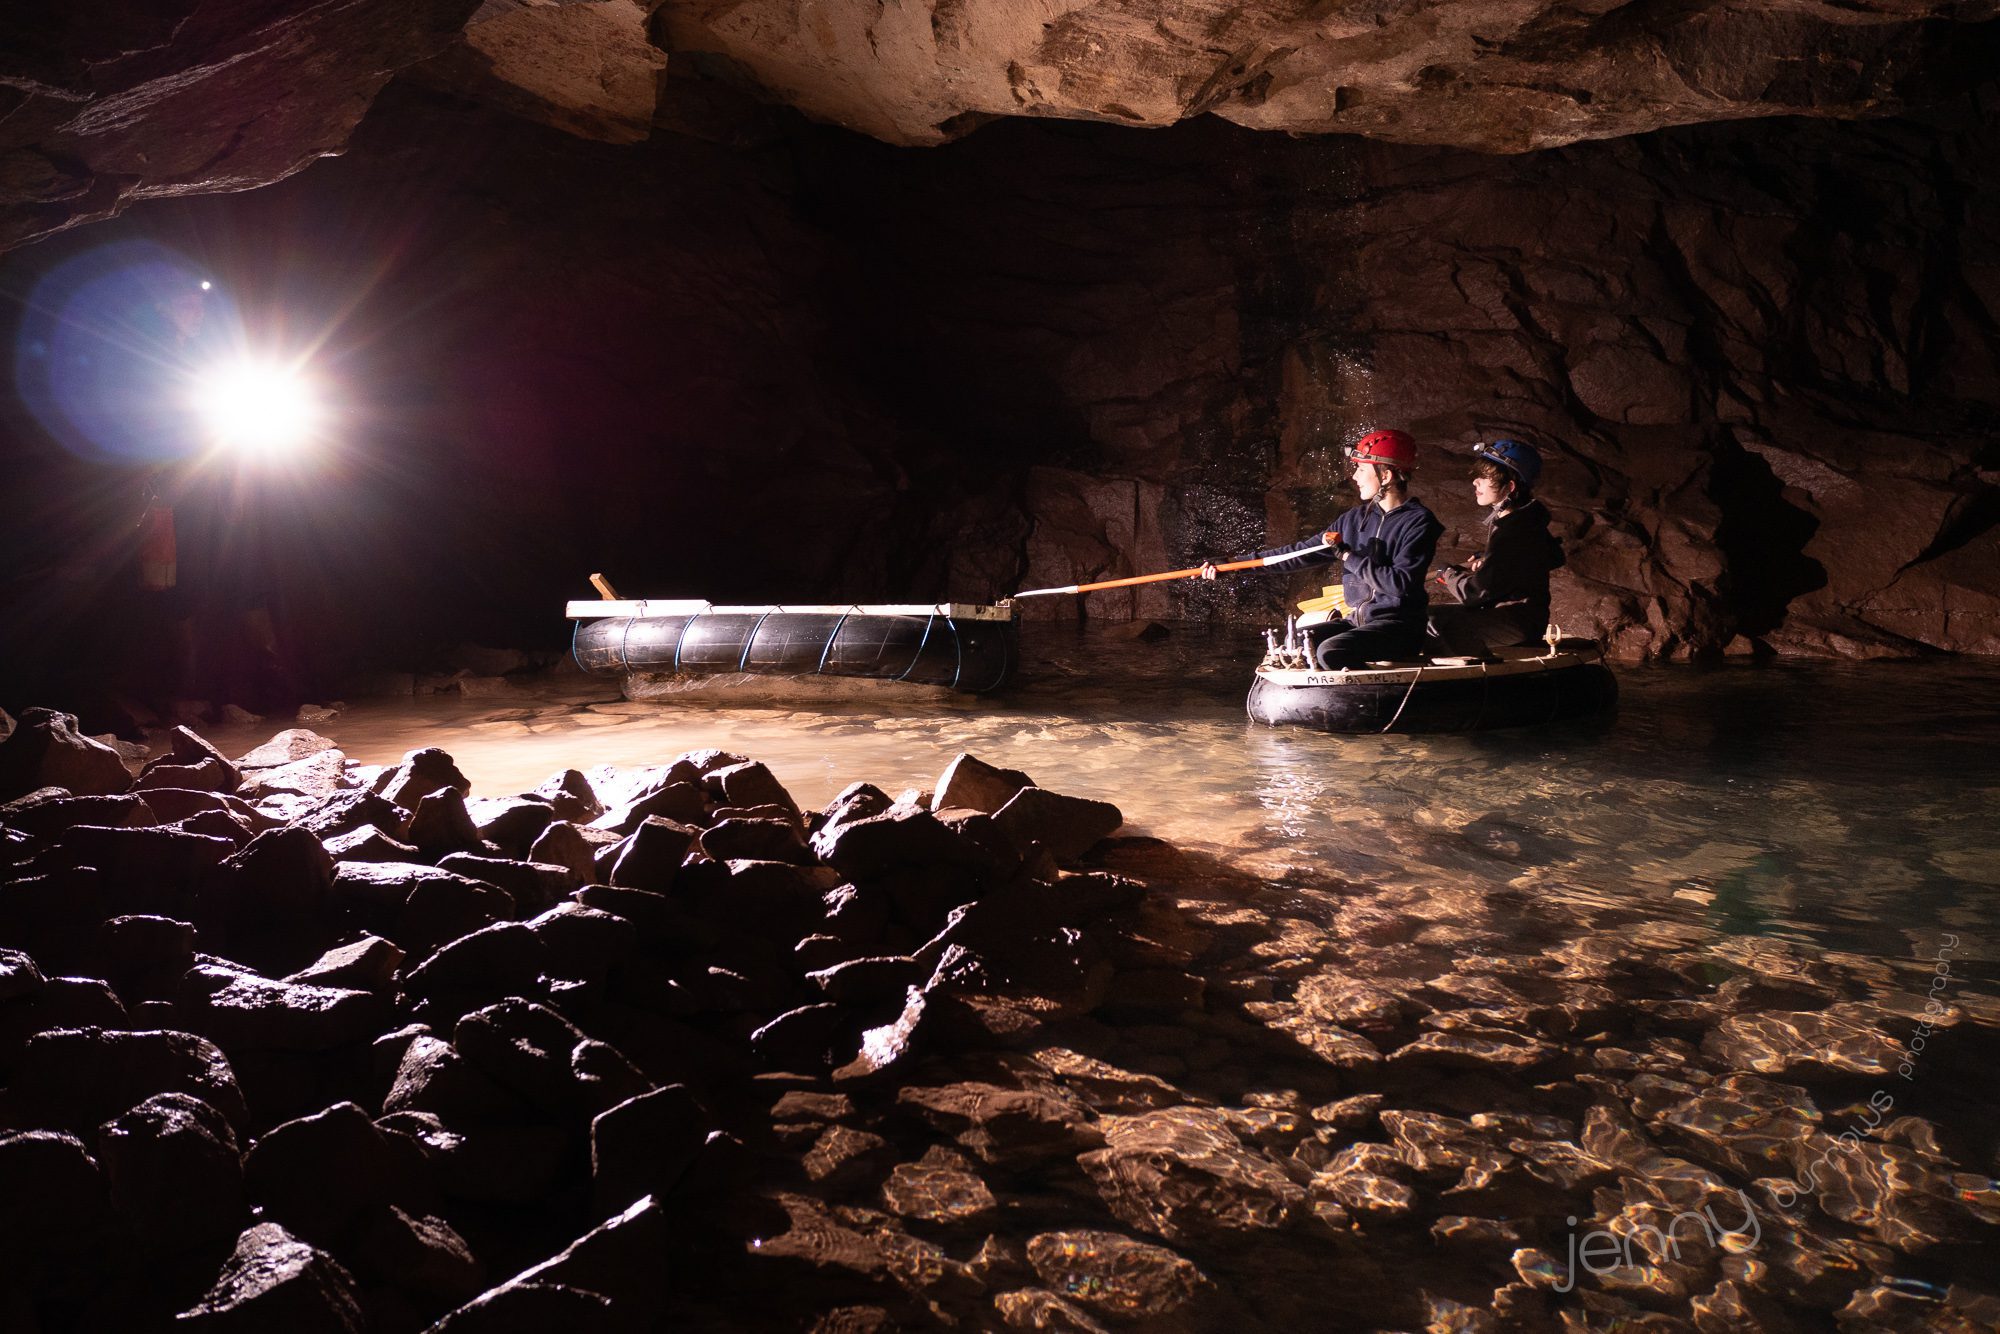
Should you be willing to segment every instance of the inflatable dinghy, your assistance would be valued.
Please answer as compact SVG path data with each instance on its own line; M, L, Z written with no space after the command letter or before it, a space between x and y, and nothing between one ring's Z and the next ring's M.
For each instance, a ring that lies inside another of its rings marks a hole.
M1484 658L1442 658L1374 664L1339 671L1304 667L1301 655L1276 648L1258 668L1247 701L1248 716L1261 723L1297 725L1334 733L1447 733L1539 725L1594 716L1611 711L1617 698L1616 681L1593 641L1562 639L1538 647L1498 650Z

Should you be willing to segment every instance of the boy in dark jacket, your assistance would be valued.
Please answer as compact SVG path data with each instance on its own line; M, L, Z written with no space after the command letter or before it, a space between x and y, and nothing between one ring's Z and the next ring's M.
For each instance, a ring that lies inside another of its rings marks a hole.
M1539 452L1524 443L1503 439L1475 447L1474 495L1478 503L1489 508L1487 549L1463 566L1446 566L1438 578L1459 605L1441 605L1431 612L1431 628L1446 653L1477 656L1495 648L1539 644L1549 623L1549 572L1565 563L1560 544L1549 530L1550 515L1531 492L1542 468Z
M1413 658L1421 655L1428 609L1425 580L1443 524L1408 492L1408 477L1415 464L1415 439L1401 430L1383 429L1369 432L1347 451L1362 503L1341 513L1323 533L1291 545L1254 553L1261 558L1299 552L1301 564L1316 564L1341 559L1343 593L1350 609L1347 617L1313 629L1315 663L1326 669L1361 666L1365 662ZM1203 578L1215 578L1213 563L1204 563Z

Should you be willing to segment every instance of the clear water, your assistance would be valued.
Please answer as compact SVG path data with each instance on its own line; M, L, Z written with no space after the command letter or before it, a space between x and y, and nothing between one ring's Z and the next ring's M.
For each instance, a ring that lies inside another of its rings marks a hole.
M1001 698L914 697L867 683L822 683L801 700L769 681L645 702L622 699L615 681L560 676L495 697L360 701L320 728L360 762L388 763L418 744L447 748L482 796L525 790L560 768L660 763L695 747L720 746L766 762L803 804L817 805L858 779L890 790L928 786L958 751L1025 772L1046 788L1118 803L1133 831L1213 854L1276 885L1361 883L1384 887L1522 887L1581 906L1615 907L1710 928L1905 961L1932 955L1940 930L1960 934L1967 963L2000 958L2000 663L1970 661L1623 670L1619 714L1609 723L1443 737L1334 736L1249 723L1241 704L1260 643L1250 632L1181 631L1158 643L1131 642L1113 632L1027 626L1020 682ZM222 731L216 739L234 754L274 730L271 723Z
M1171 902L1146 929L1193 960L1208 989L1203 1007L1164 1018L1099 1012L1031 1054L1040 1072L1089 1069L1081 1087L1139 1088L1151 1113L1106 1120L1135 1141L1091 1181L1121 1224L1159 1232L1154 1205L1258 1236L1255 1246L1167 1238L1272 1328L1330 1328L1322 1297L1331 1254L1309 1229L1267 1230L1308 1179L1314 1217L1366 1257L1348 1327L1418 1328L1409 1294L1483 1307L1502 1282L1586 1286L1562 1305L1572 1317L1615 1286L1576 1268L1580 1231L1625 1235L1726 1197L1731 1220L1756 1214L1753 1254L1694 1246L1668 1266L1626 1264L1614 1284L1638 1306L1677 1312L1724 1276L1817 1329L1863 1288L1843 1327L1985 1328L1992 1308L1947 1312L1964 1284L1985 1292L2000 1218L2000 1137L1991 1114L2000 975L2000 762L1993 745L2000 662L1627 670L1617 718L1586 726L1453 737L1340 737L1250 724L1241 707L1259 645L1252 634L1180 632L1159 643L1031 627L1020 684L1001 699L915 698L863 682L709 691L627 702L613 683L560 675L496 697L365 702L321 727L359 761L387 764L419 744L444 746L485 796L525 790L562 767L639 766L712 745L764 760L804 804L819 805L852 781L925 788L961 750L1065 792L1117 802L1132 832L1159 836L1197 856L1126 844L1109 857ZM1489 1167L1528 1154L1555 1163L1605 1159L1618 1184L1531 1201L1518 1174L1441 1191L1456 1165L1412 1195L1388 1138L1413 1115ZM888 1196L913 1216L947 1220L993 1207L978 1175L900 1172ZM1372 1089L1384 1103L1380 1128L1333 1132L1308 1109ZM1810 1162L1814 1211L1753 1182ZM1024 1234L1076 1216L1071 1195L1046 1218L1033 1195L1006 1201ZM1203 1163L1202 1189L1159 1187L1159 1154ZM1577 1067L1574 1082L1510 1063L1539 1049ZM216 737L233 754L274 730L270 723ZM1484 1231L1490 1239L1446 1258L1435 1239ZM1116 1257L1072 1256L1086 1282ZM1794 1276L1830 1274L1823 1290L1801 1297ZM1629 1114L1660 1139L1616 1130ZM1492 1134L1461 1116L1498 1112Z

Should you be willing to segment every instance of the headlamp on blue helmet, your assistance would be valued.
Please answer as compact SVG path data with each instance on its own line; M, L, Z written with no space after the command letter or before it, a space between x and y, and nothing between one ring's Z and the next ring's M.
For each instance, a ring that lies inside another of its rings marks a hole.
M1475 447L1474 454L1476 458L1499 466L1513 475L1521 492L1531 492L1539 477L1542 466L1541 456L1533 446L1511 439L1498 439L1489 443L1481 443Z

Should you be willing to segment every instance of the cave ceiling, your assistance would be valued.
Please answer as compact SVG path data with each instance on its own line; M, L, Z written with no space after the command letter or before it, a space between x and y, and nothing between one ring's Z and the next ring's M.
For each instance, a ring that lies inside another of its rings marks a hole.
M1964 41L1966 26L1991 22L2000 4L1941 0L1634 0L1356 0L667 0L33 0L0 16L0 245L17 244L149 198L255 188L340 150L383 86L401 76L594 140L634 143L662 128L714 133L737 109L776 104L894 145L940 145L999 117L1050 117L1158 127L1208 113L1256 130L1347 134L1508 154L1698 122L1782 115L1859 118L1899 114L1949 91L1986 43Z

